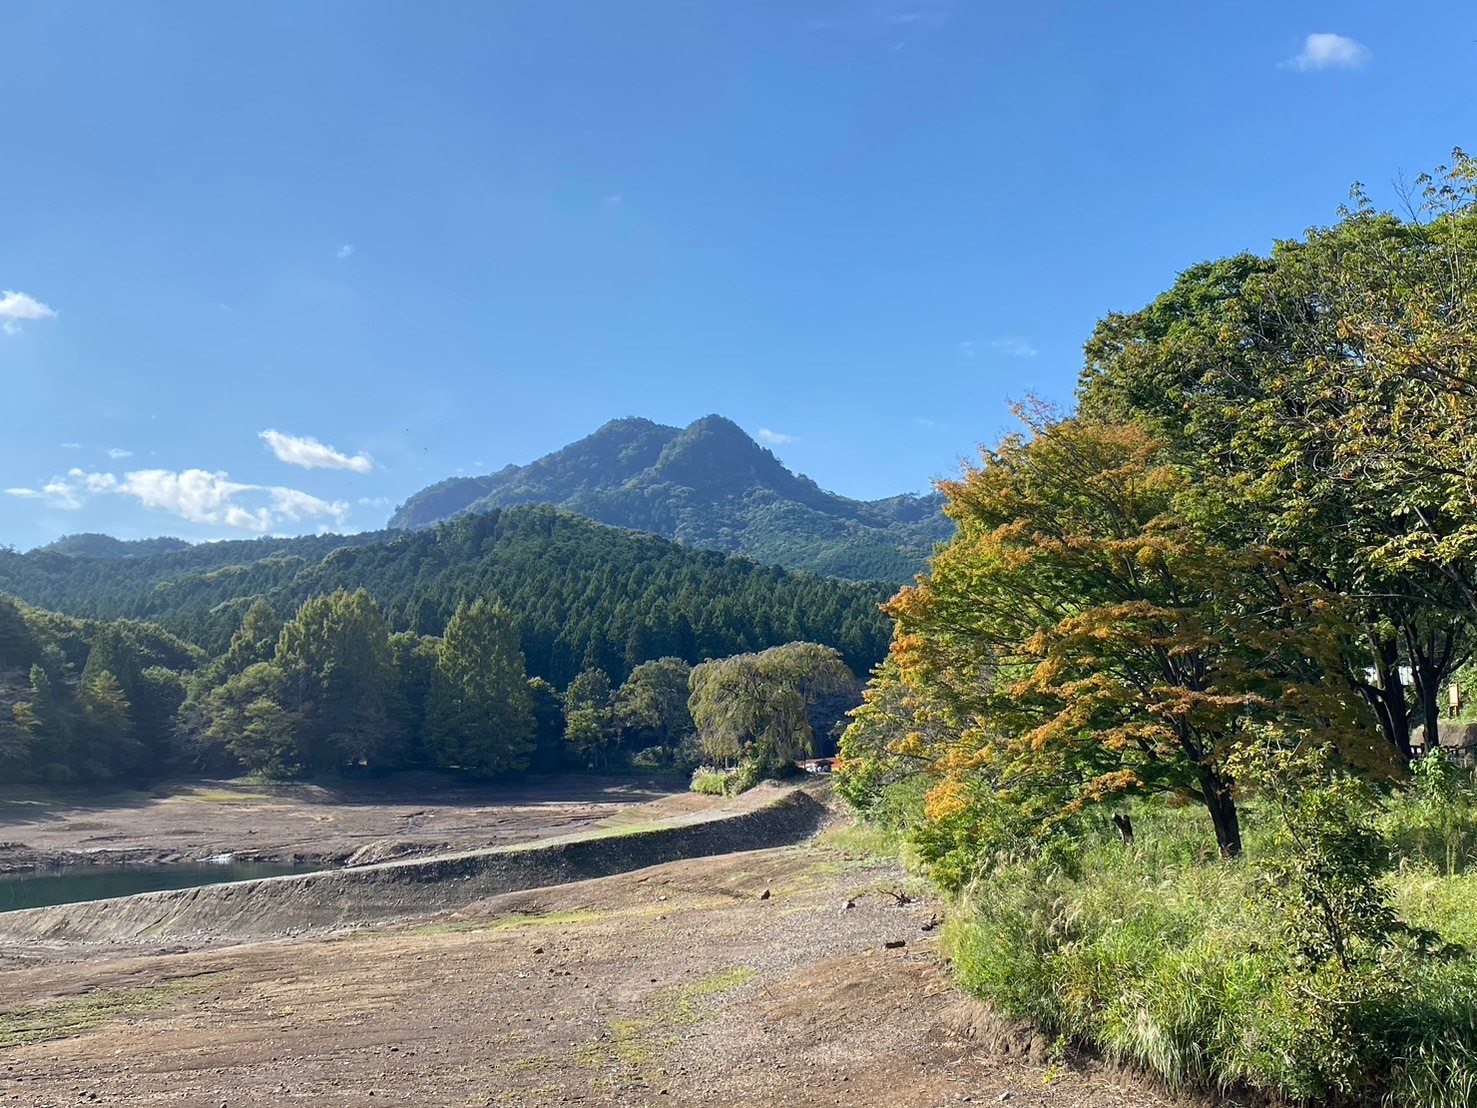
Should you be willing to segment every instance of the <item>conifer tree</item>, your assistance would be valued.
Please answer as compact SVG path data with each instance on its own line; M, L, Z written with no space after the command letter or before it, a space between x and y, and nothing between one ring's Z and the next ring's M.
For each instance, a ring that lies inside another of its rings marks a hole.
M427 711L424 740L438 765L487 778L526 769L533 751L536 725L517 628L503 604L479 599L470 605L461 603L448 624L440 648Z

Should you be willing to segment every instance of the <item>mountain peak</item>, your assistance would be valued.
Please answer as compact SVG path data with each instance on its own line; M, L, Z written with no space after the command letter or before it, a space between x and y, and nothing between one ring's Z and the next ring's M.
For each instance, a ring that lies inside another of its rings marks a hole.
M410 497L391 517L390 527L417 529L459 514L527 503L550 503L605 523L650 532L693 545L748 554L762 560L843 577L906 580L921 568L934 543L951 530L935 498L897 498L866 503L837 496L790 470L731 419L710 413L679 429L634 416L612 420L580 440L524 466L511 465L492 475L444 481Z

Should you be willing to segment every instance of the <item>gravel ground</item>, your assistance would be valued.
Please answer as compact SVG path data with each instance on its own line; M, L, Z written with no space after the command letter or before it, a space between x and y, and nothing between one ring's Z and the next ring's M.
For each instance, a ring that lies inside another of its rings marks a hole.
M676 862L612 877L505 895L409 924L185 953L103 958L0 972L0 1104L57 1105L469 1105L930 1105L990 1103L1067 1108L1147 1108L1181 1103L1096 1063L1051 1065L1039 1037L999 1025L955 991L937 957L935 923L943 909L892 863L849 854L834 835L799 845Z

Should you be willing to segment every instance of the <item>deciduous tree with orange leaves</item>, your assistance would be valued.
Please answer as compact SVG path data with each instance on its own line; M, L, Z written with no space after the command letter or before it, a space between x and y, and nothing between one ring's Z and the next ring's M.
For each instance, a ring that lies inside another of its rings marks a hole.
M983 787L1045 824L1136 794L1168 793L1205 807L1223 856L1242 850L1235 787L1225 760L1252 731L1295 730L1305 740L1364 743L1359 699L1332 675L1335 639L1316 594L1302 594L1285 582L1276 550L1258 547L1222 548L1207 539L1175 509L1186 480L1164 460L1156 440L1138 425L1056 418L1039 406L1020 409L1029 432L1009 436L956 479L940 483L958 530L916 586L903 589L886 607L897 621L892 651L902 683L920 688L951 718L950 738L929 751L937 781L929 801L929 819L948 819Z

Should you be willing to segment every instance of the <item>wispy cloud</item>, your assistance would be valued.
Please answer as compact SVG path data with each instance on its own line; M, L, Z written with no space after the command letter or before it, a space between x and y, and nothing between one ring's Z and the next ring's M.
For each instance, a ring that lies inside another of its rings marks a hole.
M7 335L15 335L21 331L21 323L57 317L58 313L47 305L22 292L7 290L0 292L0 331Z
M1372 59L1372 54L1367 47L1349 37L1332 33L1315 33L1307 35L1302 51L1295 56L1281 63L1281 67L1305 72L1339 68L1356 69L1363 67Z
M111 459L118 460L125 459L133 456L134 451L120 448L111 448L106 451L107 456Z
M346 470L362 474L368 473L375 467L372 457L366 453L361 452L352 456L344 454L312 437L296 436L270 429L259 432L259 437L264 440L277 458L285 463L309 469L318 468Z
M810 19L809 27L816 31L843 33L887 40L891 50L900 49L912 41L941 28L948 22L954 5L953 0L841 0L830 5L828 14Z
M1028 339L1016 335L989 340L968 340L959 343L959 350L963 356L971 358L983 353L992 353L1000 356L1016 358L1032 358L1037 356L1038 351Z
M601 202L602 206L609 208L620 207L623 203L623 196L619 194L612 194L604 197Z
M355 254L357 248L352 244L343 244L337 250L335 256L339 261L347 260Z
M358 506L373 508L381 508L390 506L391 502L389 498L381 496L375 497L361 497L357 500Z
M146 508L168 512L193 523L226 526L261 533L287 524L326 519L343 526L350 511L347 501L330 502L297 489L233 482L227 473L192 469L181 471L153 469L125 473L121 478L109 472L89 472L74 468L37 489L7 488L5 494L26 499L45 499L51 506L66 510L79 510L88 500L100 495L116 495L133 499Z
M762 427L757 433L757 437L761 442L773 446L785 445L798 441L797 437Z
M59 444L61 449L70 450L79 450L83 448L82 443L72 442L64 442Z

